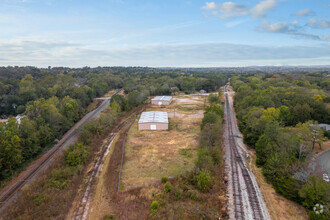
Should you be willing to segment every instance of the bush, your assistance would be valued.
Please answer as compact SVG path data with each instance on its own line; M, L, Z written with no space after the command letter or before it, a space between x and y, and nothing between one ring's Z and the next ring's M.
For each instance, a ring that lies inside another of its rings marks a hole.
M162 177L161 180L162 183L167 183L168 182L168 178L166 177Z
M164 191L167 193L171 192L172 188L171 184L168 182L166 183L165 183L164 187Z
M34 205L38 206L45 202L46 202L50 200L50 196L49 195L45 195L42 193L38 194L37 194L35 198L33 200Z
M309 215L311 220L329 220L330 218L330 212L324 212L320 214L315 213L317 212L311 211L310 210Z
M195 176L196 180L196 185L197 189L198 189L203 192L208 192L212 185L212 179L209 172L207 171L199 171L197 175Z
M303 200L302 204L309 209L313 208L315 204L319 203L320 204L327 204L330 197L330 185L327 183L321 178L315 177L317 176L312 176L302 188L299 192L300 196Z
M105 218L102 219L107 220L115 220L116 218L114 215L110 214L103 217Z
M211 153L208 149L204 148L199 148L198 150L198 154L196 164L196 168L200 170L211 170L213 167L213 159Z
M205 113L204 114L211 112L215 113L222 118L224 117L224 112L221 106L216 104L212 104L214 105L207 106L205 109Z
M51 187L59 189L63 189L69 184L70 178L73 174L72 170L69 168L58 168L60 169L55 169L51 172L51 176L48 182Z
M205 113L204 116L203 121L202 119L201 129L203 129L206 124L212 124L221 123L221 117L215 113L213 112L207 112L209 113Z
M208 101L212 104L216 104L220 103L220 99L218 95L212 94L211 93L208 97Z
M65 163L68 165L73 167L84 164L86 162L88 155L87 147L84 145L80 143L74 145L72 145L69 147L66 153L65 158Z
M198 199L198 193L194 190L187 190L186 192L186 196L192 200L195 201L199 200Z
M159 206L157 201L153 201L150 206L150 211L153 213L157 211Z

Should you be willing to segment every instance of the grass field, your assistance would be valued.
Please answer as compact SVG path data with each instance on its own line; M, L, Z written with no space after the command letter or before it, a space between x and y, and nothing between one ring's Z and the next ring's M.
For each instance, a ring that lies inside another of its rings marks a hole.
M177 176L193 169L197 153L201 119L202 121L205 98L200 96L181 96L175 97L171 105L162 107L156 106L152 106L146 111L165 111L169 113L169 131L139 131L137 121L131 128L128 134L125 153L125 161L122 176L122 182L125 188L137 187L165 176Z

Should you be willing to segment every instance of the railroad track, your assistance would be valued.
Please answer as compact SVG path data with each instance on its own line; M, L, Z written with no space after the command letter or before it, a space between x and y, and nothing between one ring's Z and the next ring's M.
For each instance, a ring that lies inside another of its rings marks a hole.
M126 135L130 128L134 123L137 117L140 113L140 111L139 111L132 117L131 117L124 121L116 127L113 129L118 133L111 133L111 134L107 142L103 147L100 153L95 162L92 170L89 176L85 187L84 190L83 196L80 201L74 213L73 219L78 220L84 220L88 218L90 200L92 196L92 186L95 179L96 178L97 178L101 171L108 152L109 152L112 142L116 136L121 130L124 127L130 122L131 122L128 126L128 127L125 133ZM122 170L124 152L124 148L122 154L121 168ZM120 171L119 173L119 180L120 178Z
M107 152L109 152L112 142L117 134L118 133L111 133L111 134L107 142L102 149L102 150L97 158L96 162L95 162L92 170L87 181L83 196L79 203L77 210L74 213L74 219L86 219L88 215L90 196L91 198L92 190L91 191L93 180L98 176L102 169L103 164L107 154Z
M58 143L41 157L39 162L33 165L27 169L22 177L10 185L4 187L0 195L0 214L3 210L15 196L20 189L21 189L43 170L44 168L48 167L49 164L52 158L58 153L65 147L66 142L75 137L78 133L76 129L89 120L95 117L108 103L111 98L108 98L95 110L87 114L68 131ZM121 93L124 89L119 89L115 94Z
M226 93L226 117L227 133L229 141L230 154L231 160L230 159L232 181L231 181L233 192L233 199L234 211L235 219L248 219L248 212L252 214L253 219L267 219L269 216L265 216L262 210L257 191L253 182L251 176L244 163L241 155L239 152L237 144L235 140L236 135L234 133L233 129L232 110L230 107L228 93ZM249 207L244 207L243 202L244 202L243 195L243 186L245 187L244 190L247 195L247 199L251 210L247 210ZM225 92L228 92L226 85ZM244 185L242 182L243 179Z

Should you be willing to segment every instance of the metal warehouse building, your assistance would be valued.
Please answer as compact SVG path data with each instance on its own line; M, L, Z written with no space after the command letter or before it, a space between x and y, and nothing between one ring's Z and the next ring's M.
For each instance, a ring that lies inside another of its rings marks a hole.
M151 101L151 104L158 105L168 105L170 104L172 100L172 96L158 96L154 97Z
M142 113L138 123L138 126L139 130L168 130L168 116L167 112L153 111L149 111L151 112L144 112Z

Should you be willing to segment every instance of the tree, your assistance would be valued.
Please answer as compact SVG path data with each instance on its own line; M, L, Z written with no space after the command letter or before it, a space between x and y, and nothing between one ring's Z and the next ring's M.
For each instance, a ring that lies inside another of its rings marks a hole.
M206 114L210 112L213 112L220 116L222 119L224 116L224 112L221 106L216 104L212 104L212 105L206 107L205 110L204 114Z
M212 104L219 104L220 103L220 99L218 95L212 94L211 93L208 97L208 101Z
M305 103L303 104L297 104L293 107L292 111L293 119L294 123L296 124L300 122L303 123L307 121L312 119L311 116L313 110L310 106L309 104Z
M20 138L15 134L8 129L8 131L5 127L5 129L0 129L0 166L1 170L0 174L0 178L3 179L7 177L12 174L16 167L20 165L23 160L21 153ZM3 127L3 123L0 123L0 126Z
M204 114L204 117L202 121L201 128L202 130L206 124L212 124L221 123L221 117L216 114L217 113L211 112L207 112L209 113Z
M323 180L322 178L319 178L315 176L311 176L308 181L301 189L299 192L299 194L303 200L302 204L309 209L312 209L316 203L326 205L324 204L329 204L330 200L330 185L324 181Z
M21 123L19 127L20 133L22 152L22 156L23 156L25 160L27 160L31 158L37 154L40 150L40 145L38 137L38 130L36 129L35 122L28 119L29 118L24 118Z

